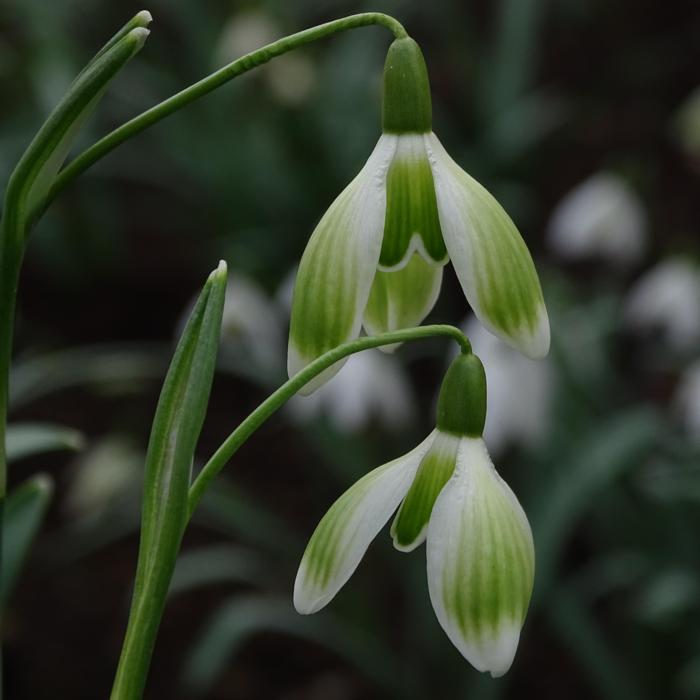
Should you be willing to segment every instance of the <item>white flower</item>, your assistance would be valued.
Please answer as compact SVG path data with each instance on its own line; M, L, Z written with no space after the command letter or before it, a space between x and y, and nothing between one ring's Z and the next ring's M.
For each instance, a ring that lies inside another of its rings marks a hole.
M283 324L280 312L276 304L256 282L238 274L231 277L227 284L221 330L221 362L245 374L254 374L266 376L276 375L282 369L284 362L284 347Z
M660 331L664 339L670 347L678 351L694 351L700 343L700 268L688 259L680 258L671 258L661 262L644 274L631 289L623 305L623 318L627 326L638 331Z
M594 175L576 187L557 205L550 219L548 230L548 241L551 248L565 259L577 260L593 257L599 257L615 265L625 266L637 262L642 256L647 246L648 228L647 216L638 197L623 179L613 174L603 172Z
M545 435L550 415L554 379L551 365L548 360L534 361L516 352L487 331L472 317L463 326L464 332L470 340L474 351L482 359L487 375L487 400L489 408L484 431L484 438L492 453L497 455L513 444L528 446L536 445Z
M64 501L65 509L71 514L77 516L91 516L98 515L140 482L143 465L144 455L130 445L124 439L117 437L104 439L78 458L70 471L70 483Z
M294 586L294 605L301 614L313 613L323 608L349 579L372 541L398 508L390 531L397 550L409 552L426 542L427 572L430 596L437 618L453 644L478 669L499 677L511 667L530 599L534 577L534 547L529 523L516 497L494 469L481 436L485 411L485 381L482 367L474 355L460 355L447 372L440 398L436 429L413 451L368 473L336 501L318 525L304 553Z
M217 63L227 64L234 58L244 55L274 41L284 34L268 13L257 10L238 12L224 26L215 50L215 59ZM297 106L308 98L316 83L316 71L314 65L307 57L294 53L290 53L277 57L268 64L260 67L258 72L262 73L273 96L281 103L291 106Z
M326 416L338 427L347 432L356 432L378 421L390 429L401 429L415 417L415 401L409 382L399 367L384 355L376 351L366 351L352 356L334 381L322 387L313 396L292 398L288 403L288 410L295 420L307 421L318 416Z
M689 156L696 158L700 157L700 87L697 87L686 99L680 109L676 121L676 128L678 137L681 144L684 149Z
M503 340L533 358L546 355L549 345L549 326L540 285L530 254L515 226L495 199L451 159L431 129L431 112L427 74L420 50L412 39L399 39L392 44L385 68L384 131L365 166L329 208L314 231L300 263L293 299L287 369L291 376L324 352L358 336L362 324L370 334L419 324L432 309L440 289L443 265L451 259L466 297L480 321ZM310 393L340 369L339 362L306 387Z
M687 433L700 442L700 360L696 360L683 374L674 399L675 408Z

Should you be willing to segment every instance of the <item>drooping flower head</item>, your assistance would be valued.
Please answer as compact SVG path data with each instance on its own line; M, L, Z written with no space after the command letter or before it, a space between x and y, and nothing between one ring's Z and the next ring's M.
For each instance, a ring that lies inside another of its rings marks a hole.
M544 356L549 348L549 324L538 277L526 246L514 224L493 196L453 161L432 131L432 111L427 71L420 48L411 38L396 39L388 51L384 72L383 133L363 169L330 206L313 233L302 258L295 287L291 320L288 364L290 376L324 352L358 335L362 326L371 334L420 324L433 307L440 290L443 266L451 259L467 300L480 320L493 333L532 358ZM337 364L306 389L310 392L340 369Z
M454 645L475 668L500 677L512 664L532 590L534 574L534 546L528 521L515 495L496 472L482 438L486 409L486 382L482 364L474 354L462 354L453 362L444 379L438 405L436 429L413 451L366 474L335 502L314 531L301 561L294 588L294 604L299 613L313 613L324 607L350 578L371 542L397 510L390 532L397 550L410 552L426 541L427 570L430 598L439 622Z

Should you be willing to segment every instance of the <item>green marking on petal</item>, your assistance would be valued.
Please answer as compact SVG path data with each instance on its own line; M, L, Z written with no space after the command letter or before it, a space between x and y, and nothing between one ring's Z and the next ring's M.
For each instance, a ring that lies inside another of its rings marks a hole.
M388 269L402 265L415 249L429 262L443 264L448 257L440 226L433 176L426 150L423 136L419 134L399 135L396 152L388 171L386 188L386 214L382 247L379 263L381 268Z
M311 538L302 559L295 583L294 594L294 605L299 612L306 614L315 612L328 603L348 579L359 563L370 543L396 510L411 485L421 460L435 438L434 431L422 443L409 453L368 473L340 497L331 507L319 524Z
M364 317L364 326L369 334L376 334L419 325L432 309L439 294L442 280L442 266L426 263L420 255L412 254L407 265L396 271L389 272L377 271L373 283Z
M453 473L460 439L451 435L438 432L435 441L422 460L415 478L393 522L391 532L395 547L403 551L411 551L423 542L434 504L440 492Z
M549 346L549 327L540 282L533 262L526 245L512 220L492 195L453 161L434 134L425 138L434 173L440 220L446 246L465 294L479 319L491 330L510 344L531 357L542 357L547 353Z
M441 492L434 506L428 532L428 576L431 599L440 623L459 650L477 669L501 676L510 667L531 596L534 577L534 549L529 524L515 496L494 469L481 439L463 438L460 442L454 475Z
M353 514L377 479L390 465L386 465L367 475L355 484L336 501L320 522L310 541L305 554L305 561L309 578L319 587L326 587L336 567L337 562L342 554L342 539L345 524L351 519Z
M331 205L312 234L301 261L295 284L290 325L289 371L293 374L321 354L354 337L359 333L363 314L376 270L381 246L381 237L385 214L385 190L384 183L388 166L396 146L396 137L382 136L365 167Z

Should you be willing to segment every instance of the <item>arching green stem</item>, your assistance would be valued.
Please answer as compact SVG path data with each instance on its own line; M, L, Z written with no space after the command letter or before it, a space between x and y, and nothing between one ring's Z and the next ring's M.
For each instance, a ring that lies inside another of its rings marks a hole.
M421 327L406 329L368 337L362 337L339 346L322 355L290 379L272 394L249 415L229 436L205 465L191 485L189 493L189 512L191 516L210 482L222 469L235 453L265 421L305 385L329 367L352 354L371 348L402 342L418 340L440 336L452 338L458 343L463 354L471 354L471 346L467 338L458 328L448 325L430 325Z
M65 186L101 158L128 139L233 79L283 54L336 33L369 25L383 26L392 32L395 38L404 38L408 36L403 26L391 16L376 11L348 16L292 34L245 55L120 126L78 156L58 175L44 203L46 207Z

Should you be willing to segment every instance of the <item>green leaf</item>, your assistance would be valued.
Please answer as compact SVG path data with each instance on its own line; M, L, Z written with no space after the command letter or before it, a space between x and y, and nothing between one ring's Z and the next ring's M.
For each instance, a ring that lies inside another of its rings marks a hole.
M563 545L581 514L594 503L597 495L624 472L638 465L640 460L660 438L663 425L655 412L646 407L632 409L610 420L603 426L599 426L573 445L570 452L560 455L561 470L556 477L551 477L539 486L537 499L530 509L532 527L538 551L538 572L535 596L537 600L547 592L552 580Z
M328 614L321 618L303 618L297 615L288 600L252 595L233 599L215 611L191 652L183 673L183 683L187 697L203 697L235 655L253 636L262 632L278 632L315 643L334 652L357 668L384 690L383 697L415 698L417 694L410 684L411 675L403 669L391 651L380 643L375 637L367 636Z
M59 425L23 423L8 425L6 435L6 453L8 462L46 452L61 450L69 450L78 451L84 447L84 437L79 431Z
M149 661L188 514L188 493L194 452L205 416L217 355L226 284L226 266L223 261L210 276L192 312L180 339L163 386L154 419L146 458L141 533L135 587L127 632L112 697L141 697Z
M588 609L580 603L573 591L563 586L552 594L545 609L548 621L561 642L572 654L587 674L589 682L596 691L595 697L611 700L639 700L649 696L637 682L634 672L625 667L620 657L611 647L607 634L599 628Z
M198 548L184 553L178 558L168 593L171 596L190 591L197 588L225 583L261 584L262 580L262 564L258 557L251 551L243 548L224 544Z
M71 147L81 128L96 106L111 81L143 45L149 33L145 27L150 21L150 13L140 12L110 40L87 65L70 86L62 99L46 120L26 150L12 174L7 188L4 212L6 218L4 234L10 236L16 246L21 246L28 225L42 209L45 198Z
M9 404L15 410L22 406L56 392L75 386L88 386L112 393L132 391L145 381L161 378L167 368L167 355L171 351L163 344L95 344L56 351L18 360L12 365Z
M39 474L24 482L9 495L5 504L4 525L2 536L2 565L0 573L0 607L4 609L22 566L45 515L53 490L53 480L47 475Z

